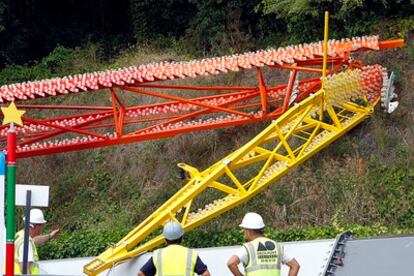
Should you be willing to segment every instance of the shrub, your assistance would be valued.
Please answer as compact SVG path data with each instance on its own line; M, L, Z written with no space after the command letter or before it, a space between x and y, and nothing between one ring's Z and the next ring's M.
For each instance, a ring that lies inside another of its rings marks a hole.
M39 247L39 252L41 259L52 259L95 256L103 252L109 246L117 242L129 232L124 228L115 228L103 230L98 229L94 230L85 230L69 233L64 233L57 238ZM301 227L286 229L266 228L265 235L270 238L281 242L323 239L332 239L338 234L344 231L351 231L354 237L360 238L374 236L409 233L414 229L396 227L392 228L379 225L368 226L356 225L345 225L340 227L337 225L325 225L323 226ZM243 243L243 230L239 229L224 230L214 230L196 229L184 235L184 245L196 248L238 245Z

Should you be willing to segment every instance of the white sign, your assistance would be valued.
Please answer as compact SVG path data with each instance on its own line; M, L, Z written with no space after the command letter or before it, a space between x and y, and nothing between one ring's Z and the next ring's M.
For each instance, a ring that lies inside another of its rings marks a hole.
M31 189L31 207L48 207L49 201L49 186L31 185L25 185L17 184L16 187L16 206L26 206L26 192Z

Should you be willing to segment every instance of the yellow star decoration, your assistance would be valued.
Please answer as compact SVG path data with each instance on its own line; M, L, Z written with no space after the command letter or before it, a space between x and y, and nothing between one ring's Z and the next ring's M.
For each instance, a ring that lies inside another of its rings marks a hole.
M10 123L14 123L18 125L23 126L23 123L21 118L22 116L25 112L24 110L18 110L13 101L8 107L1 107L1 111L2 111L4 116L3 121L3 125L9 124Z

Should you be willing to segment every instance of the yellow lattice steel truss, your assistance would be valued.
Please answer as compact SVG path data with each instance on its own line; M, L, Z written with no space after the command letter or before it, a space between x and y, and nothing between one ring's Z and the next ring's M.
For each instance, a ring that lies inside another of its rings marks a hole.
M98 257L84 267L84 272L90 275L94 275L116 264L162 244L163 240L162 236L158 236L149 240L146 238L171 220L175 220L181 223L186 232L247 201L269 185L273 183L294 168L330 144L369 116L378 100L382 88L387 80L386 70L380 66L374 66L353 70L348 69L335 75L328 76L323 81L324 88L295 105L245 145L227 156L210 167L202 171L185 164L178 165L188 173L190 179L187 184L123 239L114 246L108 249ZM199 206L202 201L204 206Z
M117 264L160 245L165 241L161 235L151 238L156 233L169 221L174 220L180 222L186 232L247 201L272 183L340 137L369 116L380 99L392 97L392 78L388 78L386 69L378 65L370 66L350 66L337 74L327 75L328 35L328 13L325 13L324 47L322 78L322 89L293 106L258 135L243 146L203 171L182 163L178 165L190 176L188 183L118 243L108 249L84 267L84 272L89 275L95 275ZM388 101L385 108L390 109Z

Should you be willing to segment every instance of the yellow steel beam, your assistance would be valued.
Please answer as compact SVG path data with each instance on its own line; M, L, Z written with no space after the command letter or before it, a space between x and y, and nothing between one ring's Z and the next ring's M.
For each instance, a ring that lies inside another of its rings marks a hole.
M350 98L363 97L360 72L348 70L326 80L325 89L307 98L290 109L250 141L240 148L208 168L201 172L190 166L182 163L178 165L189 172L191 178L189 182L123 239L114 246L108 249L95 259L84 267L84 272L89 275L95 275L125 260L162 244L163 239L160 235L144 243L147 237L158 230L170 220L178 220L183 226L184 230L188 231L209 220L245 202L269 185L334 141L360 122L369 116L373 109L373 105L362 106L349 102ZM196 210L193 203L202 196L205 189L215 189L222 194L203 207ZM310 135L307 139L295 139L294 134L305 131ZM328 112L329 116L320 116L323 112Z
M240 193L240 191L231 187L230 187L227 185L220 183L216 181L209 185L211 186L208 187L214 188L220 191L224 192L228 194L231 194L236 195ZM244 188L243 189L244 191Z
M324 23L324 33L323 52L323 60L322 79L322 88L325 88L325 82L327 65L327 61L328 45L329 26L329 12L327 11L325 12Z

